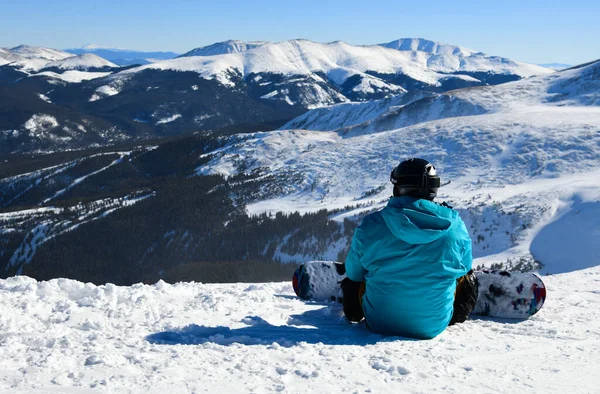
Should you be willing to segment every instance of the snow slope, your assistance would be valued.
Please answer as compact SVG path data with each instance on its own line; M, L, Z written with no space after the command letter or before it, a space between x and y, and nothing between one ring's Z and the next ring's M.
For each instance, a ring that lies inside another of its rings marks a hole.
M191 393L195 392L252 393L283 392L291 393L386 392L420 393L443 392L513 393L519 392L562 393L596 393L600 384L597 369L600 358L600 267L543 278L549 291L544 308L528 321L476 319L451 327L433 340L418 341L372 334L363 324L352 325L343 318L341 305L336 303L305 303L295 297L290 283L208 285L196 283L141 285L122 287L111 285L97 286L64 279L41 282L25 277L15 277L0 281L0 391L14 393L80 393L103 392L126 393Z
M579 243L577 268L594 266L598 260L599 231L590 231L599 227L596 205L600 200L600 88L597 76L600 62L546 76L491 87L463 89L420 100L386 111L380 108L381 115L354 126L333 131L281 130L233 138L228 145L212 154L212 161L197 170L199 174L218 173L229 175L257 171L271 178L248 207L248 213L310 211L326 208L344 210L332 218L341 221L383 206L391 194L389 172L399 161L411 157L424 157L435 164L444 181L451 180L452 184L441 189L439 197L456 206L467 224L474 243L473 252L486 265L505 263L505 267L518 267L521 260L539 260L553 274L554 259L565 246L555 240L578 238L586 241ZM362 121L359 108L374 108L376 102L353 106L336 106L345 113L357 116L339 117L338 122ZM564 214L575 215L578 204L589 204L591 215L581 215L578 220L563 220L568 226L551 225ZM334 114L320 117L303 115L311 129L315 124L326 130L336 121ZM374 116L375 111L364 116Z
M300 116L293 119L281 127L282 130L298 129L332 131L342 128L365 123L382 116L386 117L391 115L395 111L411 103L426 97L432 97L437 96L433 93L415 91L404 94L400 94L389 98L361 103L354 102L350 103L345 103L313 109Z
M548 75L492 86L461 89L438 94L430 93L422 96L398 97L353 105L340 104L310 111L284 125L282 129L300 128L311 130L338 130L351 127L351 133L363 133L378 132L451 117L477 115L489 113L505 113L526 111L532 107L544 107L552 110L547 106L600 106L600 61L590 63Z

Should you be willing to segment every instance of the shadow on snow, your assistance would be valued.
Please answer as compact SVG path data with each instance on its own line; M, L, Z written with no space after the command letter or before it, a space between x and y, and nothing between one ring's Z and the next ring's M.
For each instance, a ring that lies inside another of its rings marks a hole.
M196 345L208 343L213 343L221 345L230 345L236 343L246 345L269 345L275 343L283 347L291 347L303 342L314 344L321 343L327 345L364 345L401 340L414 340L402 337L378 335L368 330L364 323L352 324L339 315L339 307L326 306L320 309L307 311L301 314L291 315L288 320L287 325L273 325L258 316L249 316L241 321L248 326L237 328L232 328L225 326L206 326L193 324L178 329L152 334L146 337L150 343L168 345Z

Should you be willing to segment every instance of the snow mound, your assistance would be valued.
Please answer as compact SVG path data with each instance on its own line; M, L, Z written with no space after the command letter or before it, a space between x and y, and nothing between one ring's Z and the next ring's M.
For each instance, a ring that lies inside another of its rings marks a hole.
M371 333L363 324L352 325L343 318L341 305L336 303L305 303L295 297L290 283L240 284L212 285L193 283L117 286L110 284L99 286L63 279L39 282L23 276L0 280L0 302L4 309L0 317L0 358L3 368L0 391L13 393L46 392L156 392L351 392L360 388L367 392L432 392L440 390L456 392L595 392L597 388L596 368L600 360L600 296L596 284L600 279L600 268L542 278L549 289L544 309L531 319L519 322L477 318L449 328L436 338L425 341L406 340L400 337L387 337Z

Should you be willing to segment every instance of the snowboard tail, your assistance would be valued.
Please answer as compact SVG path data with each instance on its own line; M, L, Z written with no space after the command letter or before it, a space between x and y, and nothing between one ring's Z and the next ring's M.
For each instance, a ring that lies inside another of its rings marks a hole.
M526 319L538 312L543 306L546 295L545 285L539 276L530 272L512 272L497 270L484 270L475 272L479 285L478 299L471 315L487 316L499 318L514 319ZM343 295L340 284L342 280L346 278L345 267L342 263L327 261L312 261L304 264L297 269L293 277L293 285L295 293L302 299L318 301L342 301Z

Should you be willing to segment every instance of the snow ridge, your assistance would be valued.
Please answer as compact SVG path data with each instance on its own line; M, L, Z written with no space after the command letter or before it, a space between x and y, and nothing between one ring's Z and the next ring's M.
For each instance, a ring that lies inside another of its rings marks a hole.
M42 76L60 80L71 83L77 83L107 75L109 74L96 75L93 71L106 71L106 69L118 68L119 66L100 57L93 54L74 55L70 53L48 48L22 45L11 49L4 49L0 48L0 66L9 66L29 76ZM92 71L86 74L77 74L88 71Z
M77 70L84 71L91 68L117 68L117 65L102 58L93 54L88 53L69 57L65 59L60 60L46 64L46 68L50 68L54 67L65 70Z
M202 47L196 48L179 56L180 57L203 56L210 56L242 52L268 44L268 41L259 41L245 42L237 40L229 40L217 43Z
M422 52L405 51L388 48L380 45L364 46L357 46L338 41L324 44L305 40L291 40L277 43L263 43L251 49L247 49L240 52L209 56L186 56L156 63L125 71L129 73L136 72L146 69L157 69L199 72L204 78L210 79L220 76L224 78L228 70L235 70L243 77L256 73L274 73L288 75L306 75L316 72L322 72L328 75L338 72L346 72L349 76L369 71L387 74L396 74L400 72L416 80L433 85L439 85L440 78L448 78L438 72L451 73L458 71L477 71L486 72L494 70L503 73L510 73L524 77L536 74L546 74L554 71L542 67L515 62L480 54L472 54L473 59L463 67L458 60L448 60L448 64L438 58L430 61Z

